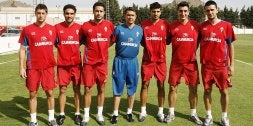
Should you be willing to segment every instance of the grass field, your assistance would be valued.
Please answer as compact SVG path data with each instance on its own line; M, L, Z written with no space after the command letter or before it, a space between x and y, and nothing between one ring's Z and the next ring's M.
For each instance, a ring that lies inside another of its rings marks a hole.
M233 81L233 87L229 91L230 99L228 115L230 120L231 126L253 126L253 64L253 35L237 35L237 41L234 43L235 47L235 73L232 79ZM20 79L18 73L18 54L10 54L8 55L0 55L0 126L24 126L30 121L30 117L28 107L28 93L25 87L24 80ZM118 122L118 126L125 126L129 125L138 126L144 125L149 126L160 126L169 124L157 122L155 118L158 109L157 104L157 99L156 95L157 91L154 78L152 80L149 88L149 92L147 108L148 116L146 120L140 124L137 120L140 109L140 99L139 95L141 82L138 86L134 108L135 123L128 123L125 119L127 101L125 94L122 98L120 106L120 116ZM189 110L189 106L187 98L188 96L188 89L183 83L179 86L177 103L175 109L176 119L171 123L169 125L174 126L191 126L196 125L188 120ZM114 48L110 47L109 72L110 72L106 89L106 96L104 110L105 121L106 125L110 125L109 119L113 110L113 102L111 80L111 70ZM47 124L47 106L44 92L40 89L38 96L38 117L39 125L43 126ZM73 89L69 88L65 112L67 117L64 124L66 126L73 126L74 102L72 90ZM212 112L214 120L214 125L218 125L221 117L221 112L219 100L219 93L217 88L213 88L213 93ZM204 120L205 112L203 101L203 87L200 83L198 90L199 98L199 102L197 111L201 119ZM96 108L96 91L94 87L92 99L91 112L91 119L88 125L93 126L98 125L95 120L97 111ZM56 103L55 110L57 115L59 114L58 99L58 88L55 91L55 99ZM167 65L169 65L171 55L170 51L172 47L168 47ZM167 114L168 108L168 103L166 99L164 112ZM166 98L167 100L168 88L167 79L166 82ZM11 60L12 62L1 64L2 62L6 62ZM142 51L141 49L139 56L140 58L142 55ZM82 95L83 93L83 87L82 89Z

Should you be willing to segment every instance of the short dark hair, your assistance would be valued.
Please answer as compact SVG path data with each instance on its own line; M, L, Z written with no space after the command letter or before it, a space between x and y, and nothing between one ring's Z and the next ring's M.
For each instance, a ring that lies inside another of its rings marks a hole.
M211 0L210 0L206 2L204 6L204 7L208 6L213 5L217 8L217 3L215 1Z
M177 6L177 10L181 7L185 7L185 6L189 8L189 3L185 1L181 1Z
M64 6L63 8L63 12L65 12L65 10L69 9L73 9L75 14L77 9L75 8L77 7L71 4L68 4Z
M124 11L123 15L124 13L124 16L127 12L128 11L132 11L136 13L136 12L135 8L131 7L127 7Z
M93 9L94 11L96 7L97 6L101 6L105 9L103 10L106 10L105 5L104 3L100 2L96 2L95 4L94 2Z
M150 10L156 9L160 9L161 7L161 5L157 2L153 2L155 3L150 4Z
M35 12L40 9L42 9L46 11L46 13L48 13L48 9L46 5L44 4L38 4L35 9Z

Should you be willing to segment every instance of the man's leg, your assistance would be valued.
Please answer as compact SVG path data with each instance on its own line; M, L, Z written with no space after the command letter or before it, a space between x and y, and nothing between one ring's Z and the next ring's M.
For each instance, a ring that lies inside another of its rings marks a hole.
M229 125L229 120L227 116L228 105L229 101L228 89L226 88L227 89L220 90L221 97L220 100L221 104L222 114L221 125L227 125L225 126Z
M55 106L54 95L52 88L51 90L46 90L45 92L47 97L48 109L49 116L48 121L49 119L49 125L52 126L57 126L57 124L54 117L54 110L55 112L54 107Z
M97 120L100 125L104 125L103 110L104 101L105 97L105 83L101 84L97 84L97 93L98 91L97 96L97 107L98 111L97 116Z
M91 101L92 87L89 87L85 86L84 89L85 90L84 93L84 116L83 120L84 122L88 122L89 120L89 113Z
M59 91L59 101L60 111L60 115L57 117L56 122L57 120L57 124L62 125L64 123L65 117L64 109L65 109L66 98L66 94L67 86L60 86Z
M168 97L169 109L169 111L167 117L166 115L165 122L168 123L174 120L175 118L174 109L176 102L177 95L177 91L178 85L170 85Z
M118 113L120 101L121 97L119 96L114 95L114 109L113 114L110 121L112 124L117 124Z
M133 107L135 98L135 94L134 94L130 96L128 94L128 106L126 118L128 122L134 122L134 120L132 112Z
M204 101L206 112L206 118L204 122L204 126L209 125L211 125L213 122L211 111L211 107L212 99L211 95L212 91L212 88L208 88L210 89L204 89Z
M199 125L201 125L204 123L198 118L196 110L197 106L198 98L197 89L197 85L190 85L188 86L189 90L189 94L188 98L190 106L191 112L191 116L190 114L189 120L193 121L194 122Z
M29 105L31 120L31 122L36 123L37 123L37 91L29 91Z
M141 100L140 98L141 104L141 112L139 117L139 121L141 122L144 121L147 114L146 109L146 105L148 94L148 89L150 81L150 80L146 81L143 81L142 84L140 95Z
M80 88L80 84L77 85L73 84L74 97L75 105L75 110L76 108L74 119L75 124L79 125L81 123L82 119L81 115L80 114L80 103L81 95Z

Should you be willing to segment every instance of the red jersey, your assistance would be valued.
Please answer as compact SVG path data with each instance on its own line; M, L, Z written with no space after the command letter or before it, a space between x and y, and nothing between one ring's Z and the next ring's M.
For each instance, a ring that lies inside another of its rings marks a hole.
M95 64L100 62L105 63L108 61L108 50L113 32L114 30L114 26L111 22L107 20L103 20L103 21L97 24L91 20L87 22L85 22L82 26L82 33L84 40L85 47L84 48L84 59L83 57L84 62L82 63L87 64Z
M168 26L169 26L167 21L161 19L156 23L154 24L150 19L142 22L141 25L142 27L144 32L142 44L144 46L143 57L142 61L155 62L166 62L166 43L168 32Z
M55 25L57 37L58 59L58 64L59 66L63 66L76 65L81 63L81 57L79 48L80 46L80 40L79 31L81 27L82 26L76 23L75 23L70 26L67 26L65 22L58 23L60 24Z
M170 24L169 33L169 39L172 44L172 62L184 63L188 63L194 61L196 61L196 55L198 36L198 31L199 27L197 22L192 20L190 20L184 25L177 21Z
M42 69L51 67L56 65L56 63L54 57L53 49L54 43L56 39L55 28L52 26L48 24L46 24L42 27L40 27L34 23L30 25L25 27L22 32L19 39L19 44L20 42L23 46L27 46L27 51L26 49L27 57L27 62L26 60L27 69Z
M229 58L229 53L228 44L230 44L234 41L236 40L236 39L232 26L229 22L224 21L220 21L220 22L214 25L213 25L208 21L206 21L202 23L200 29L201 34L200 53L200 59L202 64L217 66L227 66Z

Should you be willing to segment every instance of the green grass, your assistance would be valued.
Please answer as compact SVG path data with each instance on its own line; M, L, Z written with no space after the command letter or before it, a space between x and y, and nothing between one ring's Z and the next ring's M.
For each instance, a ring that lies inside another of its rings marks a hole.
M25 87L24 80L20 79L18 73L18 61L12 62L0 65L0 74L1 72L0 81L0 126L4 126L8 125L15 126L22 126L27 124L30 120L28 104L28 93ZM253 118L253 103L252 99L253 93L253 67L249 65L235 61L235 73L232 79L233 81L233 88L229 89L230 100L228 114L232 126L253 126L252 116ZM126 112L127 106L126 94L123 95L120 106L120 116L117 124L121 126L131 125L138 126L142 125L153 126L168 125L156 121L155 116L157 112L157 96L156 98L157 91L155 81L153 78L150 83L147 110L149 115L145 121L141 123L137 121L137 119L140 109L140 99L139 95L140 91L140 82L137 90L134 108L135 123L129 123L124 119ZM171 123L169 125L174 126L191 126L196 125L187 120L189 113L189 106L187 98L188 96L188 89L184 84L180 84L178 91L178 97L175 109L176 119ZM237 40L234 44L235 48L235 59L253 64L253 56L252 58L253 50L253 35L238 35ZM109 70L109 75L108 82L106 86L106 96L104 108L105 124L110 125L109 119L113 110L113 103L111 79L111 71L112 61L114 54L114 47L110 47ZM38 94L38 117L39 125L43 126L47 124L47 108L45 95L41 88ZM73 93L71 88L69 88L65 112L67 117L64 124L66 126L72 126L74 125L73 121L74 107ZM218 125L221 117L221 112L219 100L219 93L217 88L213 88L212 112L214 119L214 125ZM197 111L202 120L205 118L205 111L203 101L203 87L200 83L198 90L199 98L199 102ZM91 112L91 119L88 125L93 126L98 125L95 120L97 111L96 108L96 88L94 88L92 99ZM6 61L18 59L18 54L10 54L8 55L0 55L0 62L4 62ZM58 95L58 89L55 90L56 111L56 115L59 115ZM166 79L166 95L165 108L164 112L167 113L168 109L167 95L168 93L168 85ZM168 47L167 65L169 65L171 52L171 46ZM140 51L139 58L142 56L142 48ZM83 93L83 87L82 89L82 95ZM83 106L82 109L83 114Z

